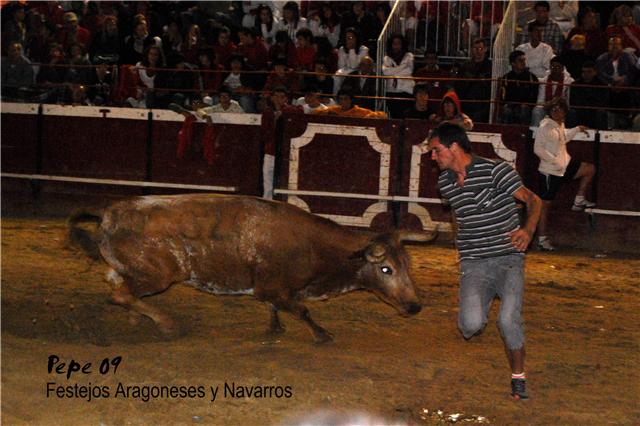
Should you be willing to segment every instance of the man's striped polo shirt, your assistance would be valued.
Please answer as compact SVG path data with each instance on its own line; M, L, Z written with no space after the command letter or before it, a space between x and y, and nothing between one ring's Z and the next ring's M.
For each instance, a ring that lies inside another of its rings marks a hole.
M445 170L439 175L438 186L442 197L446 199L454 210L458 228L456 242L461 260L484 258L512 254L520 254L512 244L508 233L520 227L519 219L513 194L522 187L520 176L509 164L500 160L492 160L472 155L472 162L467 166L464 186L460 187L456 181L456 173L450 170Z

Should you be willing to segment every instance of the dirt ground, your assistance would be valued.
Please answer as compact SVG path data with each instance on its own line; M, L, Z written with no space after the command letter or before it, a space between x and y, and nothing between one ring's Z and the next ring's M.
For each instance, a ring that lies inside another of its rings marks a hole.
M366 412L378 419L370 423L432 425L456 420L463 423L573 425L640 424L640 376L638 366L640 354L640 259L629 256L591 252L531 253L527 257L525 311L530 401L516 403L508 398L510 376L495 321L499 301L495 301L485 333L466 343L456 329L458 280L456 255L450 244L409 247L415 281L426 308L416 317L404 318L368 293L352 293L332 300L307 304L315 320L336 335L334 344L315 346L306 327L286 314L282 316L288 332L275 338L267 336L268 309L251 297L214 297L181 285L149 300L180 323L180 335L164 338L147 318L138 327L130 324L123 309L107 302L108 289L103 277L105 267L66 247L62 217L2 217L2 424L72 425L203 424L242 425L290 424L312 413L331 409L341 413ZM47 397L47 386L89 386L106 386L110 396L88 399L71 388L70 397L57 398L55 390ZM88 374L75 372L70 378L47 370L49 355L57 355L62 362L91 363ZM203 386L203 395L145 398L144 388ZM223 393L225 384L254 391L252 398ZM123 357L114 374L113 364L104 375L98 370L102 361ZM256 387L272 392L271 396L255 397ZM129 395L116 394L119 385L131 387ZM220 388L215 401L211 402L211 386Z

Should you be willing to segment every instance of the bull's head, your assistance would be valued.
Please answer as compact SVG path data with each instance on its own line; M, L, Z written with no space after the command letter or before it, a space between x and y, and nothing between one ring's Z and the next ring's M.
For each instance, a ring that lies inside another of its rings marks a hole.
M360 256L366 261L359 271L359 276L366 288L376 294L380 299L394 307L403 315L413 315L421 312L422 306L415 290L414 285L409 273L410 266L409 257L402 243L404 241L414 241L425 242L433 240L436 234L430 234L402 231L398 231L390 234L381 234L371 241L366 248L359 252Z

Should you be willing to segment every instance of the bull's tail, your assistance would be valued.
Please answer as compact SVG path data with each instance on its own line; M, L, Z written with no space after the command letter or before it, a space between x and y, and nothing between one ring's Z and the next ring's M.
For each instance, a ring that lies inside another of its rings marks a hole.
M93 222L99 225L102 220L102 215L98 212L93 212L85 210L76 212L67 220L68 232L68 238L71 245L82 249L92 260L100 260L101 256L97 242L96 233L78 226L79 223L88 222Z

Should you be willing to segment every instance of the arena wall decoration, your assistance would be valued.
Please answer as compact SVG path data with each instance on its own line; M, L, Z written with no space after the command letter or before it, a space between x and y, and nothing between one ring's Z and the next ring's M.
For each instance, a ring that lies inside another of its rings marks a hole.
M185 118L171 111L27 104L2 103L2 194L38 189L38 193L133 195L179 193L201 191L254 195L262 194L262 144L260 114L214 114L214 158L208 162L203 153L203 123L195 123L192 140L181 159L177 155L178 135ZM277 126L277 142L275 192L277 198L346 225L380 230L393 228L430 229L438 225L445 231L450 230L451 215L447 206L442 204L435 186L438 174L437 166L419 146L427 137L430 130L428 123L418 120L376 120L304 115L284 115ZM555 240L562 245L610 250L640 251L640 133L589 130L589 137L582 135L569 145L569 153L597 165L598 172L592 196L599 205L585 214L570 211L577 183L563 187L552 212ZM533 130L523 126L479 125L469 135L476 152L483 157L503 159L515 167L529 188L537 189L537 158L533 152Z

